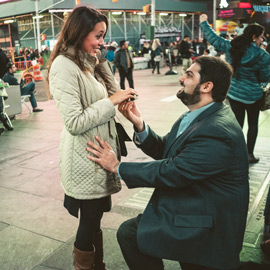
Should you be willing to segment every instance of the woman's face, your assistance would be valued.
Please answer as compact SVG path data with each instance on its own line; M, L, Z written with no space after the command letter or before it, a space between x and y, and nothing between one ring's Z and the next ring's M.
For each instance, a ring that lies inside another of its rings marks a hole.
M104 21L97 23L92 31L87 35L82 44L82 49L86 52L94 56L96 55L97 51L100 47L100 46L104 45L104 39L103 39L106 32L106 25Z
M259 47L263 41L263 39L264 33L262 33L259 37L255 37L255 36L254 34L255 39L254 37L254 42L255 42L257 47Z

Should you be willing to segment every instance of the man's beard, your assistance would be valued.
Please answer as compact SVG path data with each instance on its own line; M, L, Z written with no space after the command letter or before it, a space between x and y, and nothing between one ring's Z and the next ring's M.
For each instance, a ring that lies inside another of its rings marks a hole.
M193 93L191 94L189 94L183 91L179 93L178 91L177 95L177 99L178 97L184 104L188 106L189 105L193 105L199 102L201 99L200 86L201 86L200 84L196 86Z

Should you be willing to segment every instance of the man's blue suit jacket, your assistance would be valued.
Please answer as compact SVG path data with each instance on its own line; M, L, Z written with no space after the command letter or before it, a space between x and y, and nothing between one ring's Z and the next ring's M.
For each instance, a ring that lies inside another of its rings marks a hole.
M141 252L158 258L174 260L221 269L235 268L239 266L239 254L241 250L245 228L249 201L248 166L248 160L245 140L241 129L231 109L222 103L216 103L199 115L179 137L176 136L181 118L174 124L170 132L165 137L160 137L150 129L148 137L139 147L148 155L153 157L156 161L144 162L123 162L119 168L119 172L129 188L144 187L155 187L154 192L139 222L137 235L138 245Z

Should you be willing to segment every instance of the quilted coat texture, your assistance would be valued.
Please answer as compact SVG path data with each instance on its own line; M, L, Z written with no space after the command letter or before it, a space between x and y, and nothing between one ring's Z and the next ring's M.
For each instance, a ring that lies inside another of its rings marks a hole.
M255 43L251 43L251 46L248 47L244 55L241 60L241 65L237 69L232 79L230 88L228 94L228 96L234 99L239 100L237 99L248 101L256 101L262 98L263 90L261 83L268 82L270 79L270 55L266 51L259 47L257 47ZM231 64L231 58L229 50L231 49L230 41L223 38L217 35L206 21L199 24L205 37L211 45L213 45L216 49L221 51L225 53L226 57L226 61Z
M60 164L61 184L66 194L77 199L95 199L104 197L117 192L121 189L120 181L117 175L104 170L101 166L87 159L87 153L86 149L88 141L97 142L93 137L98 136L109 143L115 152L117 151L116 142L116 132L114 118L116 112L113 104L108 97L108 96L119 90L112 74L108 68L108 63L104 60L102 63L96 64L96 58L81 52L80 57L82 57L85 65L90 71L83 72L68 56L74 53L73 48L68 48L67 52L67 56L61 55L57 56L52 64L49 75L49 84L50 90L64 123L60 144Z

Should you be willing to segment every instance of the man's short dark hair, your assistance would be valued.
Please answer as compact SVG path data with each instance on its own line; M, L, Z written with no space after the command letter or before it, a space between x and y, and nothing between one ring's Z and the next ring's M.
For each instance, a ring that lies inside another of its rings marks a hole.
M122 48L122 47L126 41L127 40L121 40L119 44L121 48Z
M229 89L232 75L232 69L230 65L226 62L216 57L210 56L200 56L195 59L194 62L200 65L200 71L199 71L201 79L200 83L208 82L209 81L213 83L212 96L213 100L216 102L220 102L224 101L227 95L228 89Z
M185 35L184 38L190 37L189 36L189 35Z
M10 68L12 68L13 64L12 62L8 62L6 65L6 67L9 71Z

